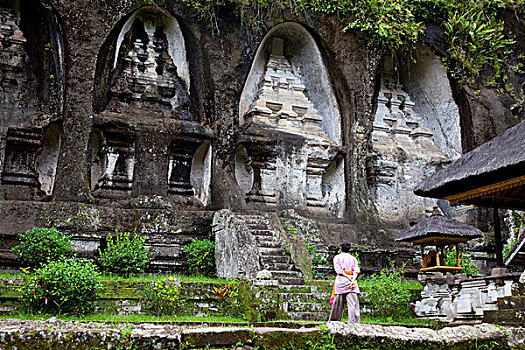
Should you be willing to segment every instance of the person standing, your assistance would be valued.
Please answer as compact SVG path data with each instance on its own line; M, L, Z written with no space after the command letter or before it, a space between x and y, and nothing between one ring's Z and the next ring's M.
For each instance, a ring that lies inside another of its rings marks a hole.
M340 254L335 256L333 261L335 270L337 275L334 284L334 292L335 296L329 319L329 321L340 321L342 317L345 301L346 300L348 311L348 324L360 322L360 309L358 296L360 293L357 283L357 276L360 272L359 264L356 258L349 253L350 249L350 244L346 241L341 243Z

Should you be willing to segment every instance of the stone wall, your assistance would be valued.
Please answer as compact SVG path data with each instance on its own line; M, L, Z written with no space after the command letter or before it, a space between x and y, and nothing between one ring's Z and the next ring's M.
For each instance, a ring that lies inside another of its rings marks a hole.
M99 242L102 235L127 224L134 210L137 198L162 198L181 216L193 218L206 211L226 208L235 211L261 210L275 212L291 207L331 228L324 240L347 239L378 255L407 255L392 241L398 229L423 217L422 208L433 203L413 199L411 186L443 164L462 149L469 150L518 121L511 117L509 97L480 86L479 99L470 86L459 86L441 71L439 78L441 91L427 89L439 67L436 62L443 54L443 32L430 26L427 35L429 49L421 49L421 62L406 73L402 65L399 90L412 99L414 106L404 102L397 107L423 114L421 125L431 129L451 113L459 118L459 130L456 117L440 131L435 129L433 144L427 129L407 135L408 120L397 118L400 140L390 139L388 146L374 140L373 123L380 106L384 52L368 45L365 35L354 31L342 31L343 23L334 17L288 15L280 25L268 18L258 30L248 30L230 7L222 8L213 24L200 20L191 8L175 0L153 6L125 0L99 2L51 0L45 6L36 0L0 2L1 39L5 54L0 58L1 81L0 100L0 190L2 215L0 225L7 228L1 254L5 258L14 234L43 223L40 212L62 205L74 207L84 205L96 211L111 212L111 227L92 229L88 226L68 226L67 231L90 242ZM176 237L165 243L164 261L183 259L179 248L189 240ZM168 234L164 226L151 224L145 231L152 243ZM209 222L198 223L200 232L210 232ZM162 208L152 208L151 217L163 216ZM520 76L512 76L513 83L522 84ZM435 116L434 122L427 123L427 113ZM435 104L436 95L445 100Z

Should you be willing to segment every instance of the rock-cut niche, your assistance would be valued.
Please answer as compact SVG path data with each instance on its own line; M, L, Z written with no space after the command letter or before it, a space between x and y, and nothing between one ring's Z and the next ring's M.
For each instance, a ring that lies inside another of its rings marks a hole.
M403 58L384 57L380 77L380 84L377 96L368 163L369 181L373 199L382 218L407 225L409 221L419 221L425 210L436 204L434 200L422 198L413 194L414 187L425 178L461 155L460 119L458 107L455 102L446 72L439 59L427 47L420 47L416 56L416 62Z
M237 148L235 173L238 184L245 191L247 202L258 206L292 208L341 216L344 209L345 196L344 165L340 158L341 132L341 117L330 78L315 40L304 27L296 23L284 23L275 27L266 35L257 52L240 99L239 108L239 124L243 127Z
M100 111L105 110L118 113L123 112L132 112L138 108L152 112L157 112L176 119L192 119L189 110L189 98L190 78L183 35L177 20L165 10L149 6L138 10L125 21L117 35L113 38L112 43L102 63L108 66L101 74L107 81L99 83L99 89L103 89L102 97L95 109Z
M119 198L140 195L163 194L179 202L207 205L209 195L211 150L208 131L200 125L198 114L190 112L190 75L184 37L177 19L160 7L146 6L139 9L118 24L102 47L97 64L97 77L95 83L95 115L93 128L91 172L91 186L95 197Z
M38 1L27 0L22 2L2 0L0 4L0 128L1 132L0 153L0 180L2 196L7 199L42 199L52 194L60 146L61 125L64 86L63 61L63 41L59 28L58 20L51 8L45 7Z

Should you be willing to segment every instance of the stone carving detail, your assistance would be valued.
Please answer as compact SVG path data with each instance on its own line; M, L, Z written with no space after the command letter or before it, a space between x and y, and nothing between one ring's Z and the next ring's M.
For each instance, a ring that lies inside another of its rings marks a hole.
M368 180L372 195L380 216L384 219L400 222L418 221L422 212L429 206L436 204L430 199L425 199L415 196L412 192L414 187L427 176L435 171L438 166L443 165L451 161L436 145L433 140L433 132L422 124L422 118L414 112L415 105L394 74L391 58L385 58L384 62L380 88L377 99L377 109L374 117L370 148L367 160Z
M306 95L307 88L288 59L284 55L284 42L282 38L272 37L272 49L266 62L265 70L260 80L258 94L244 118L248 130L255 132L265 130L279 133L270 140L252 138L243 143L248 155L242 157L247 159L253 175L253 186L247 194L247 201L262 203L271 206L276 205L301 208L312 207L327 208L327 194L323 192L323 178L331 162L337 156L337 146L322 129L323 117L319 114L311 100Z
M0 104L0 111L5 111L8 113L15 108L20 108L26 99L24 94L28 86L31 86L31 82L27 77L24 70L28 57L24 47L26 40L22 32L17 25L14 17L9 9L0 8L0 43L2 46L2 53L0 56L0 90L2 97Z
M322 118L318 113L311 101L306 97L305 92L306 88L298 76L294 74L291 64L283 55L283 40L279 38L273 38L272 45L272 52L269 57L266 65L266 69L260 84L259 97L252 105L245 119L245 123L251 120L256 123L273 125L281 129L291 129L298 133L304 132L304 130L318 132L323 134L327 137L321 129L321 124Z
M37 152L42 145L41 141L42 133L32 130L16 130L10 129L4 142L5 155L3 161L2 184L19 185L36 187L38 184L38 174L35 168L35 161Z
M200 144L199 143L185 140L179 140L172 143L168 167L168 192L171 193L186 196L194 196L194 189L191 183L191 168L194 155Z
M388 136L406 138L410 137L415 140L422 138L432 140L433 133L430 129L426 128L421 125L421 119L414 111L414 103L410 100L410 96L406 92L402 90L402 86L394 76L393 69L388 59L385 59L380 91L377 100L377 108L373 124L373 137L384 137Z
M110 89L108 110L118 112L123 108L130 106L151 109L166 112L176 111L181 119L189 119L187 110L189 105L188 89L185 82L179 77L176 66L168 53L168 41L163 29L162 17L153 14L140 17L135 20L130 31L126 35L128 42L120 47L119 58L119 63L114 73L114 83Z
M50 195L53 189L60 146L60 138L61 130L58 125L52 124L47 127L45 132L39 128L26 129L20 128L9 128L6 135L1 142L0 161L2 165L0 178L2 185L9 185L31 187L37 191L32 194L41 195ZM24 193L13 189L9 191L8 196L13 199L18 198L32 198L31 191Z
M453 275L447 275L446 280L442 273L432 273L434 274L420 276L424 285L424 289L421 293L421 301L417 301L414 306L414 310L419 317L429 317L442 319L449 322L461 320L465 321L482 320L485 311L497 309L497 299L503 297L512 296L512 288L515 283L516 276L497 276L481 277L469 279L465 278L456 280Z
M95 168L99 172L92 174L92 178L96 180L94 188L96 190L101 189L108 190L131 191L133 182L135 159L135 153L134 138L129 134L110 131L102 131L98 133L99 143L97 146L98 150L94 158Z

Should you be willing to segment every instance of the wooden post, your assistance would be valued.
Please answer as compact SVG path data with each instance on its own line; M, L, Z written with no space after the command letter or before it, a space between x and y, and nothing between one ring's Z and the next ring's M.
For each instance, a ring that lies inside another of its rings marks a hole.
M420 252L422 260L422 268L426 268L427 267L425 261L424 249L424 245L422 244L420 248Z
M456 266L459 267L460 267L460 257L459 244L457 244L455 245L456 249Z
M494 227L495 244L496 254L497 266L500 267L504 267L502 254L503 248L501 232L500 220L497 207L494 207L493 211Z

